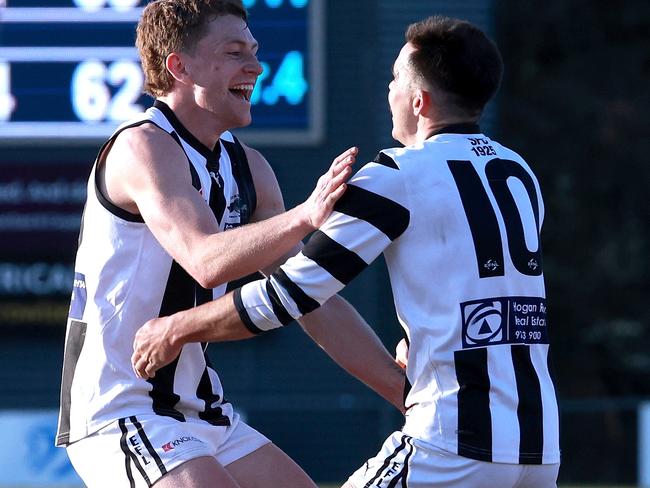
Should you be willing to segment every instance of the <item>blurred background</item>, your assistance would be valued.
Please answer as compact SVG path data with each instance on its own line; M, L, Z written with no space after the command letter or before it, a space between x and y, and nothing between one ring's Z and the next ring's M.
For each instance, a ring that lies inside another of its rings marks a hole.
M248 0L251 30L261 43L260 58L266 68L255 89L252 127L237 134L263 153L276 171L288 208L303 200L331 159L351 144L360 147L360 162L372 159L380 148L393 146L386 96L392 63L402 44L406 25L434 13L470 19L499 43L506 67L502 88L481 122L484 132L522 154L539 176L547 207L543 238L553 360L562 416L560 485L650 485L650 281L648 188L650 184L650 3L646 1L564 0ZM133 46L135 25L144 2L133 0L0 0L0 365L0 486L58 486L78 483L63 450L53 448L64 336L75 250L87 176L100 145L119 122L153 103L141 94L142 76ZM281 446L317 481L339 483L376 451L387 434L400 426L400 415L340 369L295 325L253 340L211 346L210 352L228 397L253 425ZM344 291L392 352L400 337L384 263L378 260Z

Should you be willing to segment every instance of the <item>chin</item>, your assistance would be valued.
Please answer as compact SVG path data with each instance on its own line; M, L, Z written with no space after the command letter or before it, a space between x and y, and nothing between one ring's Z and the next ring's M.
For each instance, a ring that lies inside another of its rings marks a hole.
M252 123L252 118L250 115L246 117L241 117L236 120L235 119L231 125L232 130L233 129L240 128L244 128L248 126Z
M252 121L252 116L251 114L250 109L244 113L241 114L240 119L243 128L244 127L250 125Z

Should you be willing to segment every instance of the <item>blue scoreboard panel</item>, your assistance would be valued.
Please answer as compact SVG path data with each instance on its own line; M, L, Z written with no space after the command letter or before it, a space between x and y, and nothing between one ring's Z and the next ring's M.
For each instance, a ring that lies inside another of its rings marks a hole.
M139 0L0 0L0 143L58 143L85 142L96 144L98 139L104 139L123 121L151 105L152 100L142 93L143 76L134 42L136 24L147 1ZM244 0L250 15L249 24L260 45L259 58L264 70L257 83L252 99L253 125L237 134L251 144L312 144L319 141L322 129L322 31L324 0Z

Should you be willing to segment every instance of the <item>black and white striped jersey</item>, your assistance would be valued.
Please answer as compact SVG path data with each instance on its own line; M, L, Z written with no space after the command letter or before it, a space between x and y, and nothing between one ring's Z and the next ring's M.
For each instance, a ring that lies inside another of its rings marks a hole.
M411 386L406 399L407 413L404 433L463 456L484 461L527 464L559 463L558 408L548 365L549 344L546 321L546 305L539 237L544 209L538 182L526 162L517 154L480 133L476 125L454 125L435 134L419 145L381 151L376 159L357 172L329 219L311 238L303 250L268 279L249 283L235 293L235 304L244 323L254 332L276 328L313 310L340 290L383 251L389 272L397 314L410 345L407 374Z
M223 295L226 285L210 290L202 288L162 247L139 215L134 215L112 205L100 192L96 180L96 166L102 163L115 138L124 129L146 123L154 124L170 134L185 152L193 185L213 211L222 230L247 223L255 207L255 193L249 168L243 148L229 132L224 133L215 148L210 149L201 144L180 122L168 106L158 101L140 117L122 125L100 151L88 181L87 196L75 266L75 278L67 329L61 392L61 403L56 445L66 445L91 434L112 421L129 416L154 413L183 421L190 416L217 425L230 425L233 413L232 406L224 400L220 380L208 361L201 343L185 345L178 358L148 381L137 378L131 367L132 345L136 331L149 319L187 309Z

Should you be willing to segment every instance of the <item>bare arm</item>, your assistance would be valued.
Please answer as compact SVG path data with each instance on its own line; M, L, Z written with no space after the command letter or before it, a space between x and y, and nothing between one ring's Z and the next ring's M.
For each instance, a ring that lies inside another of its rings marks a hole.
M156 318L147 322L136 334L132 364L137 375L144 378L153 377L156 370L172 361L180 352L183 345L189 342L211 342L239 340L255 336L242 322L233 304L233 292L221 298L198 307L166 317ZM252 217L253 221L270 222L285 211L281 193L275 177L267 162L256 151L244 146L250 164L257 195L258 205ZM300 246L299 241L279 259L283 259L299 250ZM265 273L269 273L275 265L267 263L266 269L262 268ZM249 229L257 223L241 229Z
M298 321L307 334L341 367L379 394L401 411L403 411L404 372L395 362L372 329L358 312L342 297L335 295L318 309L302 317ZM255 157L256 151L246 148L251 166L255 163L255 175L260 175L255 180L255 185L258 190L258 207L253 219L266 219L285 211L280 189L274 174L263 159L259 162ZM295 255L303 247L300 243L278 262L262 270L267 277L289 257Z
M335 295L319 308L299 319L299 323L308 335L341 367L372 389L402 412L404 412L403 394L405 385L405 374L385 348L375 333L356 310L342 297Z
M309 336L340 366L371 388L403 412L404 371L399 367L372 330L351 305L338 296L334 296L320 308L301 318L300 323ZM168 317L157 318L149 321L136 334L132 364L137 376L144 378L154 377L156 371L176 358L184 344L192 342L214 342L240 340L255 336L242 321L234 305L232 292L223 297L190 310L181 312Z
M345 190L345 182L351 171L349 167L354 160L356 149L348 150L336 159L325 175L320 178L312 195L302 204L271 219L221 233L210 208L192 185L185 155L176 142L163 131L148 124L123 131L117 139L100 174L100 186L110 201L131 213L139 213L166 251L204 287L209 288L256 271L280 258L326 218L335 202Z
M404 412L403 397L405 378L404 372L395 362L378 338L353 307L336 295L318 309L300 319L301 324L310 337L322 347L333 360L351 374L370 387L400 410ZM176 358L184 344L192 342L219 342L245 339L256 336L246 325L235 308L232 292L223 297L190 310L180 312L170 316L151 319L136 334L132 364L137 376L147 378L155 376L155 372Z

